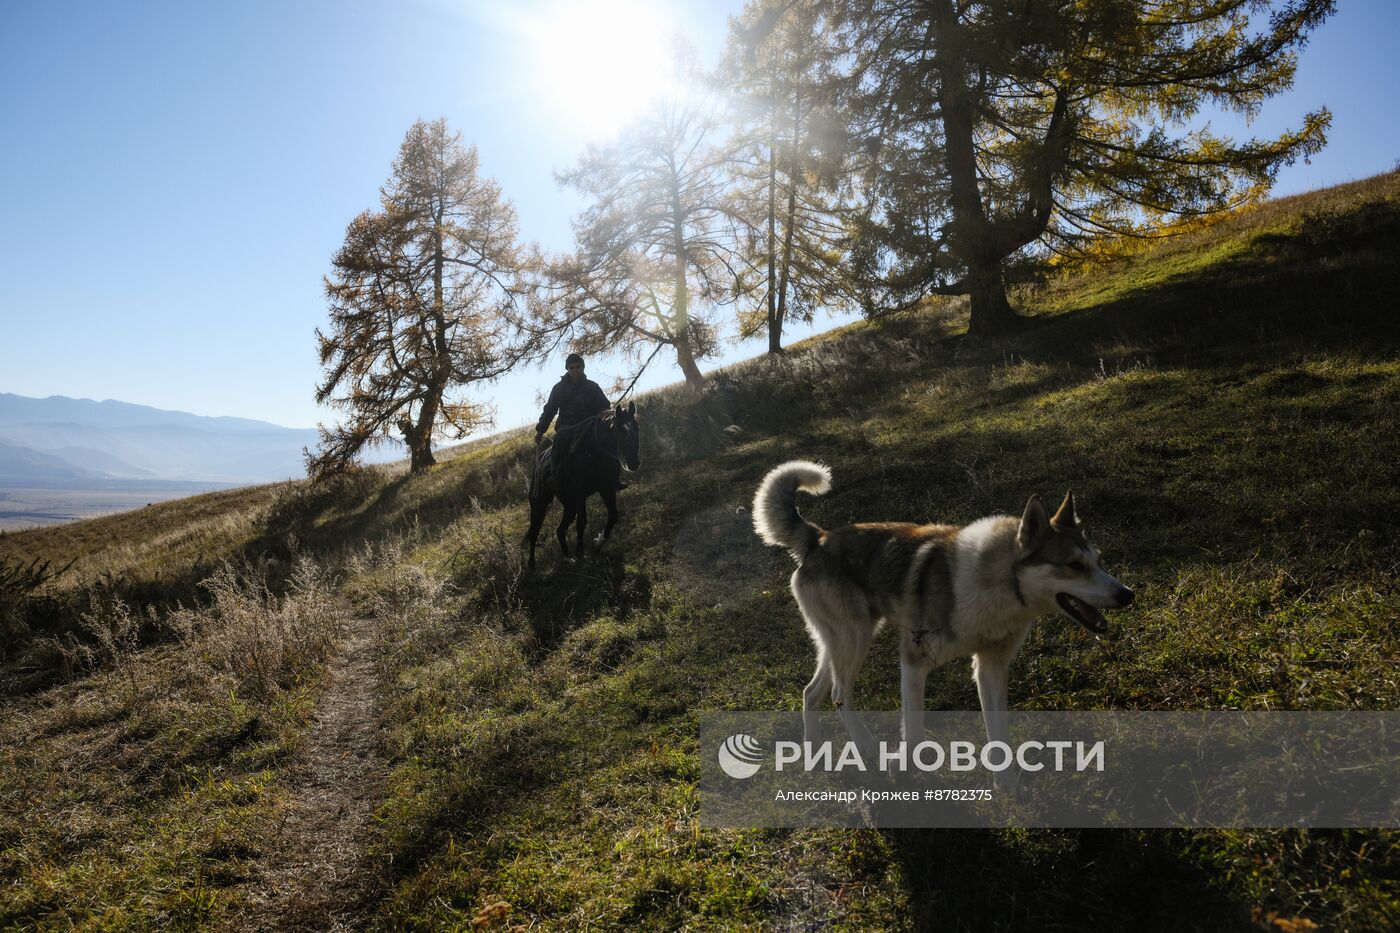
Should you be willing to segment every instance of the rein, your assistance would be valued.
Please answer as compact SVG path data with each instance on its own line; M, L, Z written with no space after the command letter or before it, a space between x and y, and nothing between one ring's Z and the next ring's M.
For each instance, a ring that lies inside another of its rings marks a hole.
M619 405L630 393L640 377L660 350L665 345L659 342L646 361L619 398L617 402Z
M601 450L616 459L622 471L627 473L628 469L625 461L622 446L616 439L616 425L607 429L614 439L615 450L609 451L599 435L599 425L604 422L600 415L595 415L591 417L594 422L591 431Z

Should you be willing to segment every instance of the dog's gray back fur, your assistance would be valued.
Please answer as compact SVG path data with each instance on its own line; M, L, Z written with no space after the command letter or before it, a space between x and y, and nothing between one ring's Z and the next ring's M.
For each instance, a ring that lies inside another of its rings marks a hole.
M833 613L818 612L820 616L839 615L851 622L873 627L883 618L914 632L921 649L938 656L976 631L988 631L997 641L1023 625L1004 624L1014 593L1007 587L1014 573L1016 520L1003 516L963 528L948 525L899 522L858 523L827 532L804 518L795 506L798 489L820 495L829 489L831 473L824 465L796 460L773 469L761 483L754 502L754 526L765 543L786 547L800 564L791 581L799 603L830 602ZM1015 623L1030 624L1026 613L1013 613ZM991 626L986 626L984 615L996 617ZM818 599L817 590L828 591Z

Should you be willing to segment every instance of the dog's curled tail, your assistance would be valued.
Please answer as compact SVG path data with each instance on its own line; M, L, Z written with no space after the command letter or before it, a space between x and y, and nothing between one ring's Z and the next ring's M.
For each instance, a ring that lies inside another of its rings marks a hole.
M796 494L799 489L814 495L822 495L830 489L831 475L830 469L821 464L807 461L790 461L771 470L760 484L754 500L753 515L755 530L766 544L786 547L800 563L819 543L822 530L801 516L796 505Z

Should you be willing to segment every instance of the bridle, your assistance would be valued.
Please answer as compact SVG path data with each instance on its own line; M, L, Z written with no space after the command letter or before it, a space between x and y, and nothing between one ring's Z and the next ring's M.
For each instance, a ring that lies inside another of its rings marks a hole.
M570 453L579 449L585 435L591 434L600 451L614 458L618 462L621 472L631 472L625 461L625 452L624 445L616 439L619 426L613 420L614 409L610 408L605 411L590 416L570 425L580 429L575 442L569 448ZM608 424L607 431L614 439L614 449L610 451L601 436L598 427L603 424ZM635 414L631 424L636 425Z
M631 471L625 461L625 453L624 444L618 439L617 431L624 426L617 423L611 418L605 418L604 415L612 416L613 412L611 408L605 413L596 414L585 420L593 422L590 429L601 450L616 459L622 471L626 472ZM599 424L610 424L606 431L614 438L614 449L610 452L599 434Z

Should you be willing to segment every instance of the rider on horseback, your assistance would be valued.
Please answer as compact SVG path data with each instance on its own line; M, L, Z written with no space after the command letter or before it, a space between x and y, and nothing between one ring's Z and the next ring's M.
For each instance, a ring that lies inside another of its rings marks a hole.
M554 385L537 426L535 440L536 448L541 444L545 432L557 414L558 418L551 450L556 488L564 489L567 484L571 455L582 430L595 418L609 411L612 406L600 386L584 376L584 360L578 353L570 353L566 359L566 374Z

